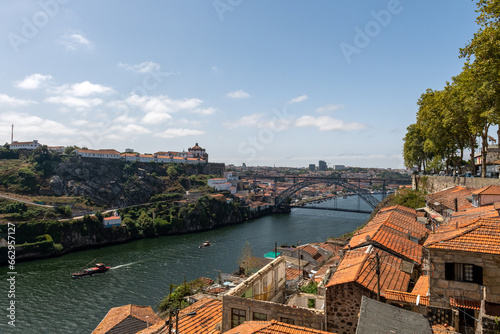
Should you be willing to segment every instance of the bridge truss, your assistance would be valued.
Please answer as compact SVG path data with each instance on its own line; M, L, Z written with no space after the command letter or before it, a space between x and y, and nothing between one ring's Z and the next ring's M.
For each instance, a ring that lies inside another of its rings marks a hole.
M386 180L367 179L367 180L360 179L338 178L325 178L315 177L313 178L308 178L296 183L291 187L278 194L275 199L275 206L278 207L284 204L287 198L288 198L299 190L312 185L320 183L324 183L330 186L335 185L340 186L356 194L374 210L380 200L371 195L369 191L358 186L356 183L367 182L381 181L383 185L383 190L384 196L386 189Z

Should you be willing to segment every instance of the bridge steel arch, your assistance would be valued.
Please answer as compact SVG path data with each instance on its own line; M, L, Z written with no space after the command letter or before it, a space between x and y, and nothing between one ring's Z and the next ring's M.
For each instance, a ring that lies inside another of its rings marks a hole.
M336 179L326 178L324 179L311 179L299 182L295 184L291 187L285 190L276 196L275 202L275 206L277 207L281 206L286 199L301 189L309 186L315 184L321 183L325 183L329 185L336 185L341 186L355 193L374 210L379 202L379 200L373 196L366 190L358 187L342 179Z

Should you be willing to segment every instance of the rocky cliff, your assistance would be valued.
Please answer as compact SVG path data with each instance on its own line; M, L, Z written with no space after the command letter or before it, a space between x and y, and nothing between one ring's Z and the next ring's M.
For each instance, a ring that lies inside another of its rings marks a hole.
M60 163L54 168L53 175L48 181L49 194L59 196L84 196L90 199L96 204L111 207L122 207L147 202L151 196L164 192L175 183L166 175L166 165L149 163L133 163L108 159L86 159L78 157L72 157L66 161Z

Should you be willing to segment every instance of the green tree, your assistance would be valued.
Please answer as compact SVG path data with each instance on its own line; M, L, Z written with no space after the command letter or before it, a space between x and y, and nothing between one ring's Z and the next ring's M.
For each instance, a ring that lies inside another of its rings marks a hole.
M465 47L460 50L460 56L466 58L468 62L463 72L467 71L467 80L470 90L470 94L468 94L468 104L475 113L474 121L476 126L481 125L482 152L482 162L481 175L485 178L486 170L486 151L488 144L488 131L491 125L498 125L500 117L500 0L479 0L477 4L479 16L476 18L476 22L480 27L472 40ZM500 127L497 136L500 144Z
M407 127L407 132L404 138L403 155L404 159L404 163L407 168L412 168L416 165L418 168L419 173L426 168L426 154L423 147L424 137L422 132L417 124L412 124Z

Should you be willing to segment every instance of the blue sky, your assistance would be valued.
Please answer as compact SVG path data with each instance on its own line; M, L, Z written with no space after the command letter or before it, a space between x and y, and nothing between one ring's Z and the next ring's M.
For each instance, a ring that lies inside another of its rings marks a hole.
M461 71L463 60L458 58L459 51L478 29L475 20L475 2L469 0L309 1L188 0L180 1L134 1L19 0L0 2L0 142L10 142L11 124L15 124L14 140L25 141L36 139L46 145L76 145L91 148L114 148L120 151L131 148L142 153L170 150L186 150L197 142L210 153L210 161L236 164L304 167L319 160L351 166L403 168L402 148L406 127L415 121L418 97L428 88L441 89L447 80Z

